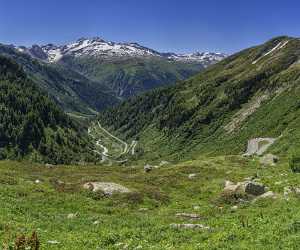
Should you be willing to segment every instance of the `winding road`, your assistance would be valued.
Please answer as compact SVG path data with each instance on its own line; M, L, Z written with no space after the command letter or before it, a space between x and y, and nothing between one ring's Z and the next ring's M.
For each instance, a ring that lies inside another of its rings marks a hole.
M131 153L131 155L135 155L135 149L138 143L137 141L133 140L130 146L124 141L117 137L112 134L104 128L101 126L99 122L97 122L97 126L100 131L95 128L96 127L93 128L96 134L100 136L105 136L112 139L117 142L117 143L120 148L120 154L116 156L109 155L109 149L105 146L100 138L96 138L94 134L93 136L92 129L90 128L88 129L88 133L95 141L96 139L95 143L96 147L100 147L102 149L101 151L94 149L93 151L98 154L101 155L102 159L101 162L109 161L110 165L114 162L119 163L123 163L127 161L129 159L120 160L116 160L123 155Z

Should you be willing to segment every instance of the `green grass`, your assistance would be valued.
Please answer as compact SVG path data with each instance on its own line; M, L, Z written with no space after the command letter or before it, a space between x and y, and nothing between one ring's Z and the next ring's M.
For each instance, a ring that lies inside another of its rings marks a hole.
M300 231L299 224L300 220L299 199L292 195L288 201L281 198L274 200L266 200L255 203L245 203L233 212L230 204L223 203L220 197L225 180L240 181L247 177L256 176L273 191L282 197L284 187L299 185L299 175L292 173L286 159L281 159L278 165L273 167L259 167L258 160L247 159L237 156L222 156L213 158L204 158L175 165L164 166L145 175L142 166L113 167L101 166L59 166L52 168L24 162L0 161L0 237L2 242L12 245L17 235L23 233L29 236L35 229L41 242L41 249L125 249L126 244L128 249L299 249ZM107 181L121 184L133 190L132 194L115 195L109 198L82 190L81 185L88 181ZM181 230L169 228L171 223L200 223L211 227L211 231ZM198 213L202 218L194 221L175 217L179 212ZM72 219L67 218L68 213L78 213L77 217ZM191 180L187 177L191 173L197 173L197 177ZM46 242L56 240L61 243L55 246ZM194 210L193 206L199 206L199 210ZM38 184L34 183L37 179L42 182ZM65 185L59 184L58 180L63 181ZM149 208L140 212L139 208ZM93 225L96 220L99 224Z

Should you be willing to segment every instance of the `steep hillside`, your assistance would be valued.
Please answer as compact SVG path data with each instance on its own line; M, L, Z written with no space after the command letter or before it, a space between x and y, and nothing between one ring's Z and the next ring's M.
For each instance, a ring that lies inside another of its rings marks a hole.
M48 97L48 96L39 90L32 81L27 78L25 73L21 70L20 66L10 59L0 56L0 154L0 158L27 158L36 161L55 163L67 163L90 160L92 156L89 152L88 148L89 144L86 138L87 134L79 132L80 128L69 119Z
M140 152L146 157L154 159L163 157L171 159L186 159L204 154L241 153L245 151L248 139L258 137L280 137L275 143L270 150L280 153L290 151L299 146L300 128L300 107L299 103L300 91L299 86L300 66L299 62L300 50L300 39L285 37L277 37L260 46L254 47L233 55L183 83L151 92L123 103L119 106L102 113L99 117L101 124L125 139L132 138L137 139L141 148Z
M16 49L10 46L0 45L0 54L7 56L18 62L24 69L30 78L44 90L67 112L75 112L87 114L95 114L96 111L101 110L107 107L117 104L119 101L110 89L103 85L94 82L76 72L58 65L45 63L43 61L35 59L28 55L17 51Z
M78 72L95 82L98 82L113 90L118 97L127 98L158 87L170 85L194 75L203 69L203 65L196 63L171 62L164 59L155 57L137 58L114 58L109 60L105 60L93 57L72 57L68 56L61 59L59 63L66 67Z

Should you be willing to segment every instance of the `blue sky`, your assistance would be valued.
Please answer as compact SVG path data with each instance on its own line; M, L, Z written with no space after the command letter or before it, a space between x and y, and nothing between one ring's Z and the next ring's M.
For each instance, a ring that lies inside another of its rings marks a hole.
M0 0L0 42L21 45L70 42L81 37L99 36L107 40L137 42L160 51L188 52L197 51L217 51L231 53L253 45L261 43L275 36L282 35L287 35L300 37L300 1L253 0L129 0L32 0Z

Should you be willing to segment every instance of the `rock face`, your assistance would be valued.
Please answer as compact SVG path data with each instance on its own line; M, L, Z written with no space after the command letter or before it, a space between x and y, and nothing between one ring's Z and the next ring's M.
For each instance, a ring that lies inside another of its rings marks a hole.
M245 156L251 156L256 154L257 155L263 155L266 150L276 141L276 138L255 138L248 141L247 152L243 155Z
M275 166L276 164L279 160L280 159L276 156L272 154L268 154L264 156L260 159L260 163L263 165L268 166Z
M106 195L110 196L115 193L129 193L132 191L127 188L119 184L107 182L88 182L83 185L83 188L86 189L90 190L94 192L101 191Z

